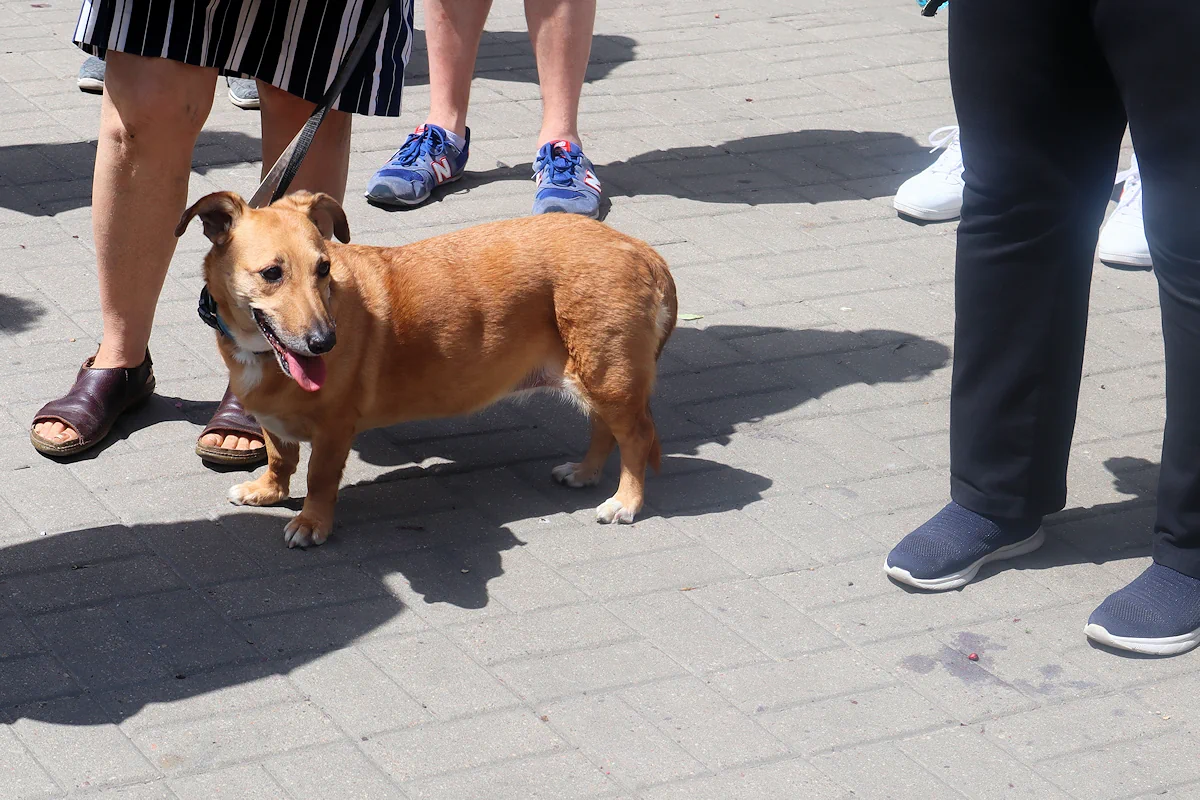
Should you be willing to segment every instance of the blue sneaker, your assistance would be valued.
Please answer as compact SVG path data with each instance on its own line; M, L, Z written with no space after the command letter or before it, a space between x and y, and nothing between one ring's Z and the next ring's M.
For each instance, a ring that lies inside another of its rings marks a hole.
M228 96L231 103L240 108L247 110L255 110L260 108L260 99L258 91L257 81L253 79L227 77Z
M105 74L105 61L95 56L89 56L82 64L79 70L77 80L78 87L82 92L97 94L103 94Z
M463 175L469 152L470 129L466 131L461 151L448 141L446 129L436 125L422 125L409 135L402 146L384 166L375 173L369 181L365 195L372 202L388 206L414 206L428 199L436 187L459 179Z
M970 582L982 566L988 562L1012 558L1038 549L1045 542L1040 520L998 521L983 516L952 502L928 521L902 539L886 558L884 568L887 575L897 581L928 591L943 591L958 588Z
M1200 642L1200 579L1188 576L1155 562L1127 586L1110 595L1090 616L1085 632L1088 638L1103 645L1139 653L1163 656L1180 654L1196 647Z
M595 219L599 217L600 208L601 184L594 171L592 163L583 153L579 146L571 142L560 140L545 144L539 150L534 163L534 179L538 184L533 207L533 214L557 212L578 214Z

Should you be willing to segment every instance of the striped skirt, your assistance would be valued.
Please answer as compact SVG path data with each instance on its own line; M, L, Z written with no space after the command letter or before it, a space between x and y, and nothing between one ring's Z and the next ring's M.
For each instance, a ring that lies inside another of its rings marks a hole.
M102 57L109 50L151 57L162 57L193 65L217 68L225 76L256 78L314 103L321 99L369 12L368 0L96 0L84 0L73 40L85 52ZM413 37L413 0L392 0L381 27L334 108L367 115L397 116L400 112L405 67L411 52Z

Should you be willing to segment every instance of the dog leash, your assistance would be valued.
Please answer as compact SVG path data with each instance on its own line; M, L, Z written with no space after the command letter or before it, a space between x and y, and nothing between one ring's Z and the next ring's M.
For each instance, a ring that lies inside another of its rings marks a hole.
M370 40L379 28L390 5L390 0L373 0L369 13L350 50L343 60L333 80L315 109L297 135L279 157L248 202L249 207L258 208L268 205L282 197L297 173L324 119L342 93L350 77L366 53ZM216 303L205 285L200 292L198 311L201 320L229 339L233 336L219 316Z
M390 4L390 0L374 0L367 18L350 51L346 56L322 99L301 130L271 168L248 203L251 207L256 208L268 205L283 196L298 170L323 120L345 88L351 74L365 55L370 39L378 29Z

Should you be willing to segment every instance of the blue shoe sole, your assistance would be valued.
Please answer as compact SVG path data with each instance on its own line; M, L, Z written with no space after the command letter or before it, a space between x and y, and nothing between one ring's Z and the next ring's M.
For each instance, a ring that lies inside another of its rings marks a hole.
M370 202L377 205L388 207L414 207L429 201L440 188L459 180L465 175L465 171L458 175L448 178L432 190L429 195L423 198L412 200L407 200L393 196L386 198L378 198L374 196L369 192L364 192L364 197Z
M535 206L531 214L536 215L551 213L569 213L593 219L598 219L600 215L600 209L598 205L594 211L587 212L565 208L560 206L553 206L540 209Z
M1026 539L1001 548L979 559L961 570L934 578L914 578L909 571L897 567L889 566L885 557L884 570L888 576L897 581L927 591L947 591L961 587L973 580L981 567L987 563L1014 558L1035 551L1043 545L1045 540L1044 532L1040 527L1035 533Z

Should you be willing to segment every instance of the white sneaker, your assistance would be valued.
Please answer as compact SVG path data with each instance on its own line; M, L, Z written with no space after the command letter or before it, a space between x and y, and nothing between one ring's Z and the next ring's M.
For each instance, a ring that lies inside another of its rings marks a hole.
M894 197L893 205L902 215L924 221L948 221L959 217L961 211L963 190L963 162L959 139L959 126L944 126L930 133L929 140L933 152L945 148L943 152L934 163L902 184Z
M1124 175L1124 184L1118 205L1100 232L1098 244L1098 257L1102 262L1115 265L1148 268L1153 266L1143 224L1142 191L1139 172L1135 154L1130 168Z

